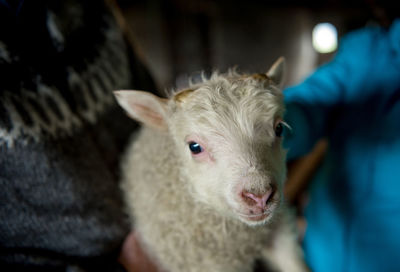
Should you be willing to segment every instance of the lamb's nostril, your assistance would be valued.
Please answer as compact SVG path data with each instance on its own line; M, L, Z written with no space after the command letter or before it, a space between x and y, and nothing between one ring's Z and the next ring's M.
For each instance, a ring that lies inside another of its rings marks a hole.
M257 201L254 195L245 191L242 192L242 197L245 203L251 206L253 206L257 204Z
M273 190L269 190L262 198L262 202L265 204L267 204L269 200L270 200L272 195L273 195Z
M249 205L254 206L256 205L260 207L261 208L265 208L273 193L273 190L268 190L265 194L261 195L257 195L244 190L242 193L242 197L245 202Z

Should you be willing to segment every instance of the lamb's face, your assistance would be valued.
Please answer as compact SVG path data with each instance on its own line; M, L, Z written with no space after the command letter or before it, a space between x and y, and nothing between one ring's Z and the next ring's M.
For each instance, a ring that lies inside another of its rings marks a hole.
M270 84L258 76L238 77L224 77L218 76L210 80L183 92L177 94L170 102L172 114L169 120L169 130L175 140L177 150L182 159L182 175L187 182L194 198L203 202L222 213L237 218L250 225L262 224L271 219L281 200L282 184L285 178L285 153L282 147L282 132L284 124L282 120L283 108L283 101L281 93L276 86Z
M284 70L284 61L281 57L265 75L242 76L234 73L226 75L214 75L210 80L195 86L190 90L179 92L168 101L142 91L116 91L115 95L119 103L131 117L153 128L170 134L175 142L176 153L180 156L182 165L179 165L183 179L190 189L191 196L226 215L236 218L250 225L262 224L271 219L281 199L283 182L285 177L285 155L281 145L283 124L283 101L281 92L277 86L281 84Z

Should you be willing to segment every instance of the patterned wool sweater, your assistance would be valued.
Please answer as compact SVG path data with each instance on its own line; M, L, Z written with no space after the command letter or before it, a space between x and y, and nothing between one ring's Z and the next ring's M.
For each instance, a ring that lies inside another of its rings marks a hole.
M44 267L60 271L115 271L120 269L116 261L122 241L130 229L123 211L118 184L118 164L119 156L129 135L136 127L116 106L111 91L115 89L130 88L155 90L152 80L129 47L108 6L100 1L1 1L0 2L0 213L0 267L29 270L36 269L42 272Z

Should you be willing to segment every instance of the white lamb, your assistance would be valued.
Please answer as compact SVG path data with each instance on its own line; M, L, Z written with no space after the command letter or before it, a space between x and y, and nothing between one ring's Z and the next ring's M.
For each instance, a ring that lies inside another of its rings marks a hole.
M274 271L307 271L297 242L293 225L282 203L282 186L286 175L285 152L282 148L283 112L283 96L280 90L285 61L281 57L266 74L242 75L232 72L223 75L215 73L209 79L186 90L174 93L169 99L159 98L149 93L138 91L115 91L118 102L132 118L144 123L144 127L133 141L123 163L123 178L122 187L130 216L146 250L165 271L178 272L198 271L203 272L241 272L252 271L257 259Z

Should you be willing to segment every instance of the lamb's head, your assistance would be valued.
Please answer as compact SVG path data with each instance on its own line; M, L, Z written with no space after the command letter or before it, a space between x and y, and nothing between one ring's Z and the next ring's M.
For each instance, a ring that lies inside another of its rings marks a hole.
M190 89L177 92L168 99L160 99L148 93L133 91L120 91L116 93L118 101L130 116L150 126L170 134L175 143L176 153L179 157L181 174L187 182L191 196L224 214L238 219L250 225L263 224L271 219L282 198L282 185L286 175L285 160L285 153L282 148L283 112L283 96L280 89L283 73L284 61L281 57L266 74L244 75L229 73L225 75L215 74L209 79L199 84L193 85Z

